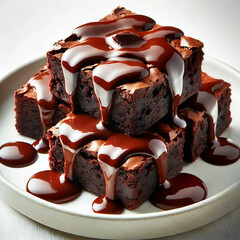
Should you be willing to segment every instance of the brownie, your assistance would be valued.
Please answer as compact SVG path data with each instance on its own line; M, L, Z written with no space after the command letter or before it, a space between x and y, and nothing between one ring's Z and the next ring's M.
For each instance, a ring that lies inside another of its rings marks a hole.
M184 160L190 162L195 161L203 152L206 148L209 143L208 135L209 129L209 119L206 113L195 110L186 108L180 111L180 115L185 119L187 123L186 132L186 142L184 148ZM230 84L222 80L216 79L209 76L205 73L202 73L202 88L206 84L210 82L214 82L214 89L212 89L218 102L218 116L216 130L216 135L218 136L228 127L231 122L231 114L230 110L231 96ZM184 107L187 107L189 100L191 103L191 98L184 103Z
M37 94L34 88L25 83L21 88L15 91L15 101L16 123L15 125L18 132L22 135L36 139L42 138L43 134L43 129L39 111L37 98ZM52 126L56 124L62 119L66 117L66 116L70 111L70 107L65 103L58 99L58 103L56 109L55 114L52 120ZM39 75L38 73L33 76Z
M155 189L158 183L158 179L155 165L152 157L140 156L135 156L129 158L120 168L117 175L116 192L116 198L122 201L124 207L128 209L135 209L148 199ZM83 147L81 151L77 154L76 158L74 178L77 183L85 190L99 196L103 196L105 192L105 187L103 174L97 159L97 154L99 147L106 141L100 140L94 140ZM184 132L181 128L175 127L174 128L169 126L166 131L162 136L166 143L167 151L167 178L170 179L177 175L182 170L183 164L183 148L185 139ZM64 170L64 162L62 149L58 134L58 127L54 125L48 132L48 137L50 145L49 158L50 166L54 171L63 172Z
M163 74L155 67L151 65L147 65L149 69L150 73L147 77L140 82L124 84L120 86L116 87L113 102L112 110L110 115L109 124L110 128L132 135L138 135L150 127L170 112L171 106L171 94L169 88L168 82ZM183 102L199 90L201 86L201 65L203 57L203 51L202 53L203 44L199 41L189 37L183 36L179 39L175 39L171 43L180 53L184 60L185 67L183 81L183 90L181 100ZM75 45L79 42L76 35L72 35L66 39L55 43L52 50L47 53L48 63L48 68L50 69L51 79L50 85L52 93L58 98L69 103L69 100L64 88L64 79L61 64L61 58L63 53L70 47ZM81 69L79 75L77 91L78 107L78 112L88 113L98 119L100 118L99 106L93 89L92 76L92 72L96 65L92 65ZM116 8L113 13L102 19L102 21L114 19L133 13L123 8Z

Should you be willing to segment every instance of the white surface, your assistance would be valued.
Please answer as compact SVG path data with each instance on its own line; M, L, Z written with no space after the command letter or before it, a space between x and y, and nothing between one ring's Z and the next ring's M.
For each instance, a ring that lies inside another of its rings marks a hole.
M240 3L238 0L220 1L211 1L203 0L194 2L190 0L162 1L153 0L143 1L71 1L40 1L36 2L23 0L19 1L11 1L1 0L0 13L1 36L0 41L1 46L0 75L2 77L15 68L20 65L44 54L49 48L53 42L68 35L75 27L81 24L92 20L96 20L106 14L117 5L125 6L136 12L145 14L151 16L159 23L167 25L173 25L182 29L186 35L192 36L201 39L205 44L205 53L221 60L238 69L240 69L239 55L240 51L239 39L240 35ZM71 239L72 236L55 231L49 229L33 222L10 209L1 202L0 207L1 216L0 221L0 239ZM173 239L204 239L202 238L211 239L238 239L240 232L239 221L240 223L240 212L239 208L233 212L220 220L200 229L174 237ZM95 6L95 10L93 9L89 10L91 6ZM16 224L11 224L13 219ZM173 7L172 11L168 10Z

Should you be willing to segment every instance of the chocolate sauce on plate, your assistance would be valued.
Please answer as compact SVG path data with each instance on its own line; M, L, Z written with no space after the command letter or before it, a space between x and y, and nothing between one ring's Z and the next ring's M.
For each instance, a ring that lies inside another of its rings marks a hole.
M171 40L181 37L184 33L180 30L172 27L164 27L155 25L155 21L145 16L139 15L130 15L118 19L105 22L96 22L83 25L75 29L74 34L79 38L79 43L68 49L62 56L62 66L65 82L65 88L70 100L72 111L68 116L57 124L60 142L62 146L64 158L64 173L59 173L49 170L36 173L29 180L27 184L27 191L38 197L54 203L63 203L74 199L79 196L81 189L74 182L74 172L76 157L81 150L83 146L96 139L107 140L98 150L98 161L103 173L105 184L105 195L96 198L92 204L93 211L97 213L120 214L123 210L122 203L116 199L116 178L119 169L129 157L139 155L151 156L154 160L158 175L159 185L150 200L156 207L166 210L181 207L206 199L207 191L205 184L197 177L183 172L171 179L167 179L167 148L165 143L159 135L145 133L137 137L128 136L122 133L116 133L109 130L105 127L108 123L113 99L114 89L122 84L140 81L149 75L149 70L146 64L151 64L159 69L167 77L172 97L172 119L175 124L181 127L186 127L186 122L179 118L177 113L183 87L184 62L178 51L170 44ZM198 109L207 113L209 117L210 133L210 143L203 155L204 160L217 165L225 165L235 162L239 157L239 148L226 139L216 136L216 126L218 109L217 100L212 89L213 84L203 84L201 91L192 97L190 107ZM33 145L39 152L47 151L48 142L45 137L47 129L51 126L57 103L49 88L49 74L48 70L43 71L31 79L27 84L36 90L39 110L43 128L43 137L37 140ZM97 120L90 116L83 114L75 114L78 110L76 100L77 82L81 68L96 63L100 63L93 69L93 84L101 115L101 119ZM27 143L18 142L5 144L0 147L0 160L2 164L13 167L25 166L34 162L37 154L35 149Z
M105 196L99 197L94 200L92 204L92 208L95 213L110 214L120 214L123 212L124 208L122 205L121 201L117 200L113 200L109 199L105 194Z
M175 177L169 180L167 180L155 190L154 194L151 196L150 201L153 205L159 208L164 210L168 210L186 206L203 200L207 197L207 189L203 181L197 177L191 174L185 173L180 173Z
M37 151L37 152L42 153L47 153L49 149L49 144L47 139L46 136L41 137L43 138L38 139L32 144L33 146Z
M208 145L202 155L203 160L214 165L227 165L231 164L235 162L239 159L240 155L240 151L239 147L232 143L230 139L222 137L216 137L216 139Z
M0 163L9 167L17 168L22 167L24 167L32 164L36 161L37 157L37 151L31 146L33 145L23 142L12 142L4 144L0 148Z
M98 139L107 139L113 133L102 125L102 122L88 115L82 114L77 115L77 114L70 115L62 121L59 126L59 132L60 140L62 145L64 156L65 166L64 164L65 173L66 177L73 181L74 175L74 166L76 154L81 150L83 146L93 140Z

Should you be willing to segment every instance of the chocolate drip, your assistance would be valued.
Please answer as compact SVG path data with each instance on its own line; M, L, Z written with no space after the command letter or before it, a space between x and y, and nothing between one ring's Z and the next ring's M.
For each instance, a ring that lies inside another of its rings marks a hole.
M43 132L42 138L34 142L33 145L36 149L38 152L43 153L47 152L49 148L48 147L48 142L46 138L46 134L47 130L51 125L53 116L54 116L57 104L55 97L54 97L50 91L49 84L49 80L50 76L48 70L43 70L42 72L38 74L34 77L29 80L28 85L30 87L34 88L36 91L39 110L41 120L42 124Z
M24 167L32 164L36 161L37 157L37 153L35 149L30 144L23 142L10 142L12 143L7 143L1 146L0 149L0 163L9 167L17 168L22 167Z
M99 63L102 61L107 61L100 64L96 69L107 65L109 72L105 74L103 80L95 93L99 102L100 110L102 118L103 124L107 124L109 112L102 107L101 96L107 92L104 86L107 79L114 82L108 90L111 96L114 88L120 85L124 82L134 82L146 77L146 73L139 77L134 74L129 77L129 63L130 59L136 62L141 61L145 64L149 63L157 67L160 71L164 73L169 82L169 86L172 94L172 112L173 122L181 127L185 127L186 123L177 116L177 110L181 97L183 84L184 62L179 52L172 46L168 43L173 39L178 38L183 35L182 31L176 28L170 27L159 27L153 28L155 22L150 18L140 15L130 15L119 19L105 22L96 22L83 25L74 30L74 32L80 40L80 43L67 50L62 57L62 65L65 81L65 89L69 97L73 112L77 112L77 104L76 97L77 81L80 69L90 64ZM119 62L122 66L117 78L111 77L111 72L116 71L115 64L109 64L112 58ZM111 105L111 100L108 105ZM129 58L127 60L122 58Z
M180 173L175 177L170 180L165 182L164 184L159 186L151 197L150 202L155 206L159 208L164 210L168 210L172 209L186 206L200 201L206 199L207 195L207 189L203 181L197 177L193 175L185 173Z
M113 89L117 86L124 83L128 81L138 81L146 77L149 73L149 71L145 64L140 61L132 59L124 58L119 58L115 59L111 59L100 64L94 69L93 74L93 78L94 90L99 102L101 117L101 121L104 123L108 123L108 118L112 103L112 98L114 91Z
M197 110L204 111L208 115L209 123L209 142L207 147L202 155L203 160L212 164L217 165L226 165L231 164L235 162L239 159L240 155L240 151L239 147L234 144L229 140L225 138L216 136L216 128L218 116L218 102L214 93L215 89L214 89L216 85L224 83L222 80L215 80L217 81L203 83L201 90L190 99L188 101L187 106Z
M105 183L105 196L97 198L92 205L93 211L97 213L107 213L111 214L115 213L115 209L120 210L121 206L118 201L112 201L115 200L115 193L116 179L117 173L122 164L130 157L134 155L145 155L153 157L155 160L156 167L158 172L159 184L163 183L166 179L167 165L167 151L166 146L159 137L154 135L146 134L140 137L131 137L121 133L112 135L101 147L98 152L98 160L103 172ZM114 207L112 206L117 205Z
M49 149L49 144L47 139L45 135L42 138L38 139L32 144L35 149L40 153L47 153Z
M103 127L102 123L90 116L84 114L80 115L72 114L74 115L70 115L59 123L59 133L64 155L64 174L57 173L53 171L48 171L40 172L32 176L27 185L27 191L32 194L36 196L45 200L50 201L54 203L61 203L66 202L72 200L80 195L81 189L74 184L73 179L74 178L73 174L76 154L80 151L83 146L89 142L95 139L107 139L112 133L112 132Z
M97 120L91 116L82 114L80 115L72 114L74 115L70 115L61 122L59 128L60 140L62 145L64 156L65 164L64 166L65 176L71 180L73 180L73 174L75 158L76 154L80 151L83 146L89 142L96 139L106 139L113 133L108 130L102 125L101 121Z

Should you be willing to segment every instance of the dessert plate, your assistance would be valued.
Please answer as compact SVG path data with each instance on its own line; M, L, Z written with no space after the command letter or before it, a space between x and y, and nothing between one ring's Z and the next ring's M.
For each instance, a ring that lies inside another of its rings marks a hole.
M148 202L144 203L141 207L133 211L125 210L123 214L119 215L114 215L94 214L91 209L91 204L95 196L84 191L76 200L68 203L57 205L40 199L26 192L26 184L28 180L33 174L42 170L49 169L47 155L45 154L39 154L38 160L32 165L24 168L15 169L0 165L0 184L1 188L0 195L3 200L18 211L30 218L40 223L62 231L78 235L97 238L112 239L143 239L160 237L179 233L191 230L209 223L224 215L239 205L240 193L240 161L228 166L213 166L199 159L195 162L191 164L185 164L183 172L191 173L201 178L206 184L208 188L208 198L201 202L181 208L167 211L162 211L154 207ZM25 82L46 63L46 59L40 59L29 64L10 74L0 82L0 145L7 142L14 141L25 141L32 144L33 140L19 135L15 129L14 104L14 90L18 89ZM211 76L224 79L232 84L232 115L233 121L229 128L223 135L230 138L238 145L240 144L240 119L238 115L240 99L240 73L229 66L213 58L206 57L203 64L203 70Z

